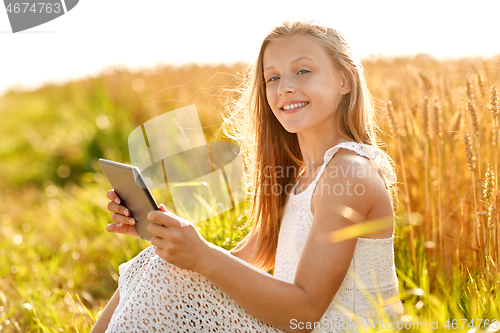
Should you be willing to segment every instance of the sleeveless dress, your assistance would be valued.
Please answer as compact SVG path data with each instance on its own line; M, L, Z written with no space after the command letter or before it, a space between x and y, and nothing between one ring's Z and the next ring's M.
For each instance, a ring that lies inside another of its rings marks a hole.
M156 247L151 245L131 260L119 266L119 283L120 301L113 314L106 332L240 332L285 332L259 320L241 308L238 304L202 275L170 264L156 254ZM393 244L394 236L384 239L358 238L353 257L344 280L327 310L312 332L357 332L356 323L364 325L371 320L381 322L376 312L382 310L393 324L399 321L404 308L399 298L398 281L395 270ZM371 146L353 142L343 142L326 151L323 164L314 181L302 192L295 194L296 183L289 196L279 234L274 275L268 274L239 258L232 257L258 272L289 283L293 283L298 263L312 223L312 214L310 208L313 191L318 180L333 156L341 148L350 149L374 162L385 182L394 183L396 179L384 152Z

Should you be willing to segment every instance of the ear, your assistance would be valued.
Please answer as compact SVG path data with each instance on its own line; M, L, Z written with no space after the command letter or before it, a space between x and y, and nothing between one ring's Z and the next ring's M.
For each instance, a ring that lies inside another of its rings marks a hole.
M341 95L343 95L348 94L351 90L351 81L344 70L342 70L341 72L340 70L341 87L340 91Z

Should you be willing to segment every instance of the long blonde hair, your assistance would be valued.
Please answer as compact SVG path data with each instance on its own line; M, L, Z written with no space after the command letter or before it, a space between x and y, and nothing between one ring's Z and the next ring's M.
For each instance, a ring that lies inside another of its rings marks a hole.
M279 170L300 170L303 166L303 160L296 133L287 132L274 115L267 101L265 81L263 75L263 56L267 46L274 40L286 37L303 34L313 37L321 44L337 68L344 71L351 84L351 91L343 97L334 115L335 130L356 142L370 145L379 149L377 142L375 111L372 98L365 81L363 68L360 62L353 58L352 51L341 34L334 29L309 20L288 20L275 28L264 38L256 63L248 69L244 75L242 84L238 90L238 98L227 106L228 116L224 116L223 131L239 145L245 168L245 180L250 208L249 223L254 222L248 234L235 249L240 250L247 246L249 240L258 232L257 238L250 262L261 269L267 271L274 268L278 237L287 198L287 192L281 190L277 193L276 189L285 189L298 180L299 175L284 173L282 177L275 177ZM394 210L396 197L396 186L388 186Z

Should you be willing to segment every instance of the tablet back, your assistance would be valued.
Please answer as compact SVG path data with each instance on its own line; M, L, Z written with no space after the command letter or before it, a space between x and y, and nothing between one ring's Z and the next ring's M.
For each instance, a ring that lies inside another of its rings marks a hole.
M148 224L152 222L147 219L148 213L153 210L160 210L149 190L145 184L139 169L137 167L100 158L99 163L114 190L121 200L121 204L128 208L132 217L136 220L135 227L139 236L145 240L150 241L154 236L147 231Z

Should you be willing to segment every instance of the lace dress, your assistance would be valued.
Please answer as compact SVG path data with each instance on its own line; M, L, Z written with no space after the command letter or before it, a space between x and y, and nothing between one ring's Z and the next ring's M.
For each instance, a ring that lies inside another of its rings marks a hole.
M150 246L131 260L119 266L119 283L120 301L112 316L106 332L249 332L286 332L262 322L242 309L238 304L202 275L170 264L157 255L155 246ZM358 238L353 257L348 272L335 297L313 332L337 332L356 331L355 323L358 318L371 319L375 318L376 312L370 301L377 298L377 291L382 297L385 306L379 306L394 323L402 312L402 304L399 298L397 277L394 264L393 237L385 239ZM391 183L396 180L382 151L370 146L352 142L345 142L331 148L325 153L324 162L316 178L305 191L295 195L295 185L287 203L279 236L274 277L236 257L232 257L249 267L261 273L286 282L293 283L299 259L312 223L312 215L310 205L314 187L329 161L340 148L347 148L374 161L385 181Z

